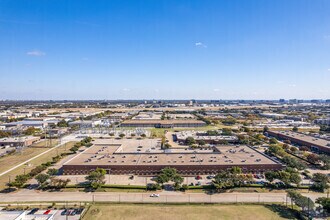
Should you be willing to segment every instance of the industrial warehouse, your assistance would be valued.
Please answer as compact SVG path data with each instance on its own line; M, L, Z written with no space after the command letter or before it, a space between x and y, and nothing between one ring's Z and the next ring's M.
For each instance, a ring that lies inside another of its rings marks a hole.
M141 119L139 120L129 120L125 121L120 125L123 127L146 127L165 128L184 127L199 127L206 126L206 123L202 121L198 120L191 119L185 120L163 120L145 119Z
M191 149L188 147L165 149L161 149L161 139L120 139L95 139L93 146L82 152L67 162L63 166L63 171L65 175L76 175L87 174L92 170L99 168L106 169L109 174L129 174L150 176L159 174L161 170L166 167L172 167L178 170L179 173L184 175L211 174L216 174L221 170L225 170L237 165L242 168L243 172L247 172L259 173L271 170L279 170L283 168L283 165L247 146L241 145L228 145L195 149Z
M268 134L277 138L284 140L288 140L299 145L308 147L312 151L321 153L330 154L330 141L324 139L318 138L311 136L295 132L287 131L268 131Z

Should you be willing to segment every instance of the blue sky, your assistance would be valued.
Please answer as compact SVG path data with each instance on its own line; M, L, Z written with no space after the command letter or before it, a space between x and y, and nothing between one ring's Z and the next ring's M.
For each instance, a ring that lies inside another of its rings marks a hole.
M330 98L330 1L324 0L212 0L188 1L172 0L126 1L94 0L89 1L79 0L0 0L0 99L192 99L231 99Z

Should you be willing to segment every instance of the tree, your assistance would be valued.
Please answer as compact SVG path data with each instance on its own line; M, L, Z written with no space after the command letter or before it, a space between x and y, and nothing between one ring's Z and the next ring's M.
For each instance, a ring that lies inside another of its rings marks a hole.
M236 119L232 117L228 117L228 118L222 120L221 122L226 125L234 125L236 123Z
M232 134L232 130L229 128L223 128L222 131L222 135L227 136L233 135Z
M40 188L44 188L47 184L47 182L50 177L48 174L46 174L40 173L42 174L38 174L35 178L37 181L40 187Z
M68 127L69 126L67 122L67 121L64 120L64 119L60 121L57 123L58 128L59 127Z
M290 177L289 179L290 183L294 183L294 184L298 185L300 184L302 180L299 174L300 173L292 173L291 172Z
M277 139L273 138L272 137L269 141L270 144L277 144L278 143Z
M120 138L124 138L125 136L126 135L122 133L120 134L119 135Z
M266 152L269 154L269 153L272 154L277 155L282 157L286 155L287 154L282 147L276 145L273 145L269 146Z
M18 175L15 177L15 181L9 184L11 186L13 186L19 188L23 187L23 186L27 181L28 179L29 181L30 176L26 174L26 175L24 174L22 175Z
M308 155L306 159L310 162L315 164L316 163L320 162L318 161L320 160L318 155L312 153Z
M30 127L26 129L23 133L26 135L34 135L37 131L41 131L40 130L33 127Z
M10 135L10 133L9 132L1 131L0 129L0 138L9 137Z
M247 176L241 175L242 171L241 168L237 167L232 167L230 170L226 171L222 171L216 175L213 181L212 182L213 186L218 190L230 188L243 185L246 181L250 181L252 180L251 176Z
M141 134L140 136L143 138L147 137L146 136L146 134Z
M184 179L184 178L177 174L172 177L172 182L173 180L175 189L179 189L180 188L182 183L183 183Z
M297 132L298 132L298 127L294 126L292 130L292 131Z
M320 173L315 173L314 175L313 173L312 181L314 182L312 186L313 188L322 192L323 192L327 189L329 188L329 177L327 175Z
M70 179L66 179L66 180L56 178L52 178L50 182L49 187L51 187L57 189L65 188L70 181Z
M319 159L322 163L323 164L322 169L326 169L324 170L330 169L330 157L326 155L322 154L324 155L320 155L319 158Z
M199 140L197 141L200 146L203 146L207 143L203 140Z
M175 189L180 189L181 185L182 184L184 179L178 174L176 169L174 168L167 167L167 168L162 169L160 175L157 176L155 180L158 184L162 185L167 182L172 181L174 182L174 185Z
M219 135L218 131L216 130L209 130L205 133L209 136L215 136Z
M282 159L283 162L288 166L292 168L295 168L299 170L302 170L306 168L306 165L298 160L290 156L284 156Z
M95 189L99 188L105 183L104 179L105 179L106 170L101 168L97 168L97 169L89 173L89 175L84 178L88 181L89 181L91 187Z
M293 202L298 206L302 208L304 210L308 209L309 210L313 209L314 205L314 203L310 198L303 196L298 192L294 190L288 190L287 193L288 196L291 200L292 210L293 208Z
M296 147L292 146L291 148L290 146L290 150L293 154L294 153L298 150Z
M320 204L327 213L330 213L330 198L322 197L316 199L316 203Z
M191 145L196 143L195 139L192 137L187 137L185 141L185 142L187 145Z
M58 174L59 170L54 168L50 168L47 172L48 175L50 176L54 176Z
M267 181L272 182L276 179L277 179L278 175L277 177L277 172L272 171L268 171L265 173L265 177Z

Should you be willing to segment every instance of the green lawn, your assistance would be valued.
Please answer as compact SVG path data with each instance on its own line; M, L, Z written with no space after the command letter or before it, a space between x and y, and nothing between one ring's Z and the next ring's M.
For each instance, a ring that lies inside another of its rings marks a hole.
M277 205L268 205L264 206L260 205L215 205L175 205L131 204L105 204L101 205L92 205L82 220L109 220L107 219L116 220L147 220L151 219L164 220L181 220L185 219L194 220L219 220L217 219L226 220L272 220L289 219L295 219L288 210L281 206Z

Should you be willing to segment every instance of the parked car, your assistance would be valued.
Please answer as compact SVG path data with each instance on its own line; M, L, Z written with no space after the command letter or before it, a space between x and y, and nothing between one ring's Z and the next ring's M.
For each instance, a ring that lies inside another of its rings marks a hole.
M202 177L198 175L197 177L196 175L196 180L198 180L202 179Z
M76 214L79 215L83 212L84 209L82 208L80 208L76 210Z
M34 214L40 209L38 208L34 208L27 214L30 215Z
M158 194L151 194L150 197L160 197L160 195Z
M206 179L211 179L215 177L215 175L210 175L206 177L208 178Z
M48 209L48 210L43 213L45 215L47 215L52 211Z
M61 215L66 215L66 214L68 210L66 209L64 209L61 213Z

